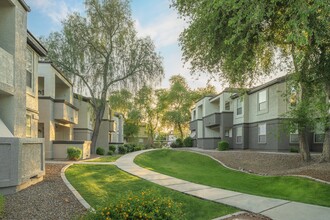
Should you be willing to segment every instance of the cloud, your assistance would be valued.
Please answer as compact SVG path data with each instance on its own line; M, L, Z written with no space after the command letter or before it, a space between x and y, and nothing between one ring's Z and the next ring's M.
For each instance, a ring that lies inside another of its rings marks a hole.
M42 14L50 18L53 23L57 25L59 25L63 19L64 20L67 16L67 15L73 12L81 12L84 10L83 5L81 1L74 1L56 0L58 1L50 0L26 0L26 1L32 9L38 11Z
M136 19L135 23L137 31L138 31L138 35L142 37L146 36L150 36L155 43L157 48L162 48L174 44L178 44L178 39L179 35L182 31L187 25L184 21L178 18L176 13L172 11L164 12L166 13L162 13L157 17L153 17L151 22L146 23L142 24L142 22L138 19Z

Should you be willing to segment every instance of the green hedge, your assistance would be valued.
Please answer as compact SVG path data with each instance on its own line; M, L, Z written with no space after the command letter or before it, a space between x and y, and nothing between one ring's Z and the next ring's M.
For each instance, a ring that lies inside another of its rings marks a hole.
M105 155L105 151L102 147L98 147L96 150L96 154L99 155Z
M82 150L76 147L70 147L67 149L68 159L71 160L79 160L81 158L82 154Z
M4 213L5 200L4 197L0 194L0 220L3 215Z
M229 149L229 143L225 141L222 141L218 143L218 150L220 151L224 151Z

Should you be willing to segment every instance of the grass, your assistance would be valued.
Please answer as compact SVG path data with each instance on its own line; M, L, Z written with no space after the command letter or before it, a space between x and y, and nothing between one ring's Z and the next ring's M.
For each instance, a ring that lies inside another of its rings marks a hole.
M160 192L160 195L165 195L172 198L173 201L182 203L184 207L182 207L187 219L211 219L238 211L236 208L208 201L203 200L177 192L157 185L126 173L120 170L115 165L110 165L106 166L102 165L84 165L80 164L71 166L66 170L66 176L70 182L74 187L92 207L97 208L104 207L109 199L117 201L122 193L130 191L138 193L143 190L152 189Z
M118 158L122 156L123 155L112 155L110 156L105 156L95 159L84 161L87 162L115 162Z
M330 207L330 185L299 177L279 176L260 176L241 172L228 169L224 167L216 161L206 156L190 152L167 150L158 150L142 154L136 157L134 161L139 165L152 170L178 178L193 182L215 187L256 195L313 204Z
M5 200L3 196L3 195L0 194L0 219L2 217L4 212Z

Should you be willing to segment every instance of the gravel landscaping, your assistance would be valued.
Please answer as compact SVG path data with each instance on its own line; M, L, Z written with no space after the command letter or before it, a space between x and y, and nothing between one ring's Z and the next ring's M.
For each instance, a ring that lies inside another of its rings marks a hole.
M330 182L330 163L318 163L320 155L312 155L312 161L307 163L302 161L299 154L295 153L271 153L267 152L243 151L221 151L193 149L187 149L190 150L197 151L211 156L222 162L226 165L232 168L242 170L253 173L264 175L304 175Z
M37 184L15 194L5 196L5 213L2 219L32 219L36 220L47 219L59 219L63 220L68 219L73 219L86 211L63 182L60 176L60 172L64 164L46 164L46 176L43 182Z

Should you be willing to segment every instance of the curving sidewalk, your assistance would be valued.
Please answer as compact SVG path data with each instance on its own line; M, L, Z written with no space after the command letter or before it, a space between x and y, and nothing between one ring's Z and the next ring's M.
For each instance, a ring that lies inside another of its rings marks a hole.
M165 187L190 195L200 198L236 207L243 210L261 214L276 220L284 220L288 219L293 220L324 220L330 218L330 208L302 203L264 197L246 194L212 187L199 184L193 183L149 170L134 164L134 157L147 151L139 151L137 152L129 153L119 158L115 163L118 168L131 174Z

